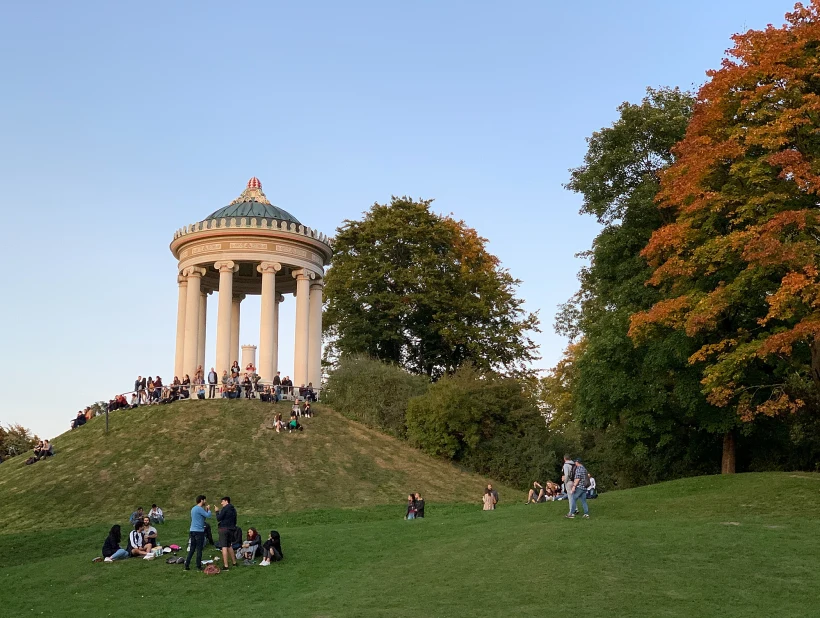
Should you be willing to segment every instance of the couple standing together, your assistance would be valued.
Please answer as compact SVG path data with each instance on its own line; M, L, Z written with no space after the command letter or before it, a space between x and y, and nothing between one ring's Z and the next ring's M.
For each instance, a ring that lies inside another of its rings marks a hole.
M589 484L589 475L580 458L574 460L568 455L564 455L563 474L562 479L564 483L569 502L569 513L564 517L569 518L574 518L577 511L577 503L580 499L584 512L583 518L589 518L589 511L586 496L587 488Z

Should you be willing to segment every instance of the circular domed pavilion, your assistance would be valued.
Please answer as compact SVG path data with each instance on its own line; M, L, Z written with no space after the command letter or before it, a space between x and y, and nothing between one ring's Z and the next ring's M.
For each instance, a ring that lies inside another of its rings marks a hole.
M218 291L217 335L215 368L219 376L239 358L239 334L241 301L249 294L261 295L261 309L258 372L264 382L270 382L278 371L279 303L284 300L283 294L293 293L296 298L295 342L293 380L295 387L312 382L317 388L321 381L322 291L325 265L329 264L332 252L328 237L304 225L290 213L273 205L263 193L261 182L254 176L239 197L200 221L177 230L170 248L178 263L179 300L177 320L175 376L194 375L197 368L205 364L205 346L207 294Z

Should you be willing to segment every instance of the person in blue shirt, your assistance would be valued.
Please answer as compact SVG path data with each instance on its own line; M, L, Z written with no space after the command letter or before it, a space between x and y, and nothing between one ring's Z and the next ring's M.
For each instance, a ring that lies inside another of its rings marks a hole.
M211 517L210 506L207 504L205 495L199 495L196 500L196 504L191 510L191 523L189 535L189 548L184 568L186 571L190 569L190 563L195 550L197 554L196 563L198 571L202 569L202 552L204 547L205 535L205 520Z

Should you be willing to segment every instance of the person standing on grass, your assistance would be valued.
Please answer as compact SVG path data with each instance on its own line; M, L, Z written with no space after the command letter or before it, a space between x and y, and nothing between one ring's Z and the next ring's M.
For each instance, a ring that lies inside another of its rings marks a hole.
M226 496L221 499L222 508L217 510L218 532L223 560L223 570L227 571L229 567L228 562L228 557L231 557L232 566L237 567L236 555L232 545L234 541L237 527L237 513L235 507L231 504L230 497Z
M196 550L196 565L198 570L202 570L202 552L204 547L205 535L205 520L211 517L210 506L207 504L205 495L199 495L196 500L196 504L191 510L191 522L189 534L189 548L184 568L186 571L190 570L190 563L194 553Z
M495 510L495 506L496 502L492 494L492 491L489 486L485 490L483 497L483 510Z
M419 492L415 492L414 496L416 505L416 518L424 518L425 503Z
M499 500L499 496L497 491L493 489L493 488L492 484L487 484L487 488L492 496L494 501L494 504L497 504Z
M574 519L575 515L573 508L580 499L584 512L583 518L589 518L589 511L586 496L589 475L580 458L575 460L575 464L574 477L572 482L571 505L570 513L565 517Z
M571 457L565 453L564 458L562 480L563 485L569 504L569 515L574 515L575 509L575 503L572 492L572 479L574 472L574 463Z

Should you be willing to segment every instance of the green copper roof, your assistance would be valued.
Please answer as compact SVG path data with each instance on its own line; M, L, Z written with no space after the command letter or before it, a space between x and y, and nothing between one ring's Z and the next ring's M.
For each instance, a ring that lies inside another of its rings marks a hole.
M207 217L206 220L236 217L251 217L275 219L301 224L292 214L271 204L262 203L255 201L248 201L234 202L216 211Z
M254 177L249 180L246 188L241 195L228 205L209 215L205 220L239 217L252 217L274 219L300 224L299 220L286 211L273 205L262 191L261 181Z

